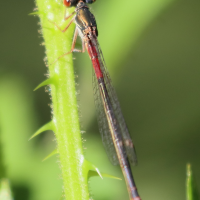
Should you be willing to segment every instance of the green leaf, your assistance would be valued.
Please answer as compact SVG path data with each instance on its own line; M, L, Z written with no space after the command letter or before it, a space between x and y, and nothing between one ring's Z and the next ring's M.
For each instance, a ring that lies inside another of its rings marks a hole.
M198 193L194 179L193 173L191 167L191 165L189 164L187 164L187 172L186 187L186 192L187 200L199 200Z

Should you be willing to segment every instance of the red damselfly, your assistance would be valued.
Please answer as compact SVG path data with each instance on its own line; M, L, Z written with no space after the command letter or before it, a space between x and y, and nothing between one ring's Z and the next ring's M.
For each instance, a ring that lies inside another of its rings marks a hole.
M123 116L117 96L113 87L111 81L109 74L106 67L102 52L97 39L98 33L96 21L94 15L90 11L86 3L90 4L96 0L63 0L65 7L76 7L74 12L69 15L70 16L65 16L65 20L72 18L67 26L62 30L54 23L62 32L66 31L72 22L75 22L76 26L71 51L66 53L58 58L58 59L70 53L75 52L84 52L86 48L92 62L94 71L93 81L94 85L95 103L98 113L98 123L104 146L111 161L114 165L119 164L121 168L127 187L129 195L130 200L141 200L138 193L133 177L131 170L130 163L135 165L137 161L134 146L132 141L126 124ZM81 38L82 42L82 50L75 49L75 45L78 34Z

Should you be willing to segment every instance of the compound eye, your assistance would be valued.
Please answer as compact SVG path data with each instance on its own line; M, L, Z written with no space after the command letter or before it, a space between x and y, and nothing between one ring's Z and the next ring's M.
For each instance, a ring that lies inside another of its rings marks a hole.
M67 7L70 7L71 5L71 0L63 0L63 4Z

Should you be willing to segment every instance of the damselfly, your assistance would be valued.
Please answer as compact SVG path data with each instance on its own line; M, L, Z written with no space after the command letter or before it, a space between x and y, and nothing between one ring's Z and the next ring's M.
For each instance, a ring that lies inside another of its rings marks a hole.
M54 23L62 32L66 31L72 22L75 22L76 26L71 51L66 53L58 58L58 59L70 53L75 52L84 52L86 48L92 62L94 71L93 81L94 85L95 103L98 113L98 123L104 146L111 161L114 165L119 164L121 168L127 187L129 195L130 200L141 200L138 193L133 177L131 170L130 163L134 165L137 161L133 143L130 136L128 129L123 116L117 96L113 87L111 81L109 74L106 67L102 52L97 39L98 33L96 21L94 15L90 11L86 3L90 4L96 0L63 0L63 2L66 7L70 7L75 6L75 11L65 18L65 20L72 18L67 26L62 30ZM75 45L78 34L81 38L82 42L82 50L75 49Z

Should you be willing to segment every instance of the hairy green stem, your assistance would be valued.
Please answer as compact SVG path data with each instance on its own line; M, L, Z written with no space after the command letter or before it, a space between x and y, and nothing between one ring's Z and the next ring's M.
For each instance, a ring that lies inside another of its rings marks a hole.
M75 86L72 54L69 54L58 59L58 57L70 51L74 29L74 25L71 25L69 29L64 33L59 30L52 22L61 27L61 28L65 27L68 22L64 22L64 8L62 1L48 0L38 0L36 1L38 8L38 14L40 18L43 36L46 49L46 53L49 67L49 80L45 82L51 85L52 107L53 111L52 128L56 134L57 146L60 159L60 165L62 173L63 183L64 187L65 199L82 200L89 199L88 184L87 182L88 178L88 173L90 166L86 160L84 159L82 146L78 112L77 107L76 93ZM67 10L67 14L71 13L72 9ZM54 62L57 58L58 61Z

